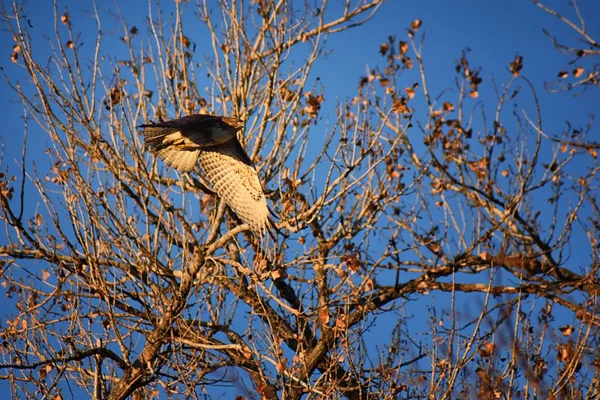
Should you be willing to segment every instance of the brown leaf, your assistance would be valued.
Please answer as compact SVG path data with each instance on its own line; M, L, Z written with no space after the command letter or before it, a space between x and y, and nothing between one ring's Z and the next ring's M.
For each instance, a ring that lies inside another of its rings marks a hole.
M351 271L355 272L359 271L362 264L360 258L360 253L354 252L353 253L347 254L342 256L341 259L342 263L344 263Z
M47 281L47 279L52 275L45 269L43 269L42 272L42 281Z
M454 108L453 104L449 102L445 102L443 105L443 107L444 111L449 112L453 111L454 109Z
M389 49L389 45L386 43L384 43L380 45L379 53L382 55L385 55Z
M558 361L562 362L566 362L570 361L572 354L572 349L570 345L569 344L565 344L565 345L560 346L557 348L558 354L557 352L557 357Z
M557 77L563 79L568 77L568 72L564 70L563 70L559 72L557 76L559 76Z
M279 374L281 374L285 369L285 365L282 363L277 363L276 365L276 369Z
M510 63L509 68L509 69L513 74L513 76L518 77L520 74L520 72L523 67L523 57L521 56L516 56L514 60Z
M491 357L495 350L495 344L492 342L487 342L480 347L479 352L483 357Z
M11 55L11 60L13 63L17 63L19 58L19 53L15 52L14 51Z
M73 41L69 40L70 41L67 41L65 45L67 46L65 47L72 49L74 48L74 44Z
M110 101L109 102L105 101L105 104L108 110L110 107L116 105L120 103L122 99L123 93L119 87L117 86L113 86L110 91L109 96Z
M390 81L388 80L390 79L385 78L381 78L379 81L380 85L383 87L384 87L388 86Z
M423 22L419 19L415 19L415 20L411 22L410 27L415 31L417 31L420 27L422 23Z
M574 327L570 325L566 325L559 328L563 336L570 336L574 331Z
M181 38L180 40L182 45L187 48L188 47L192 44L191 43L190 39L186 36L181 36Z
M335 323L336 328L342 330L346 328L347 326L347 316L344 314L343 314L339 316Z
M319 311L319 321L321 325L327 325L329 322L330 321L329 312L328 308L323 308L323 309Z
M590 147L588 148L587 149L588 153L593 157L596 158L598 155L598 153L596 149Z
M471 90L469 93L469 95L470 97L475 99L476 98L480 95L479 94L477 90Z
M251 349L247 346L243 346L242 351L243 356L247 359L251 359L252 355L252 353Z
M401 100L397 100L393 103L392 107L392 111L396 113L400 113L405 114L410 112L410 111L406 104L406 99L404 98L399 99Z
M407 42L401 41L399 43L399 52L402 56L403 55L408 51L409 47Z
M575 78L579 78L583 73L584 72L584 68L582 67L578 67L572 71L572 73Z
M307 104L304 108L304 110L307 114L312 115L317 115L321 107L321 102L324 100L323 95L313 96L312 94L308 94Z
M413 99L415 96L415 90L413 88L407 87L404 89L409 99Z
M60 17L62 23L66 25L67 24L68 24L70 20L70 16L67 12Z

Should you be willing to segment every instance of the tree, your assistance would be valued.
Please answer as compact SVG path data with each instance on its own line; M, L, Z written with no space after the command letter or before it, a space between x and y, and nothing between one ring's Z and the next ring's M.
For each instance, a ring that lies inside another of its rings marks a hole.
M7 243L1 245L2 283L14 304L2 325L2 378L9 380L14 396L63 398L78 389L97 399L209 396L214 385L229 385L256 398L456 398L593 398L598 395L600 362L598 285L600 223L597 143L588 138L593 125L556 135L545 130L534 87L521 72L524 60L520 55L506 65L513 75L498 90L491 121L477 99L485 76L464 51L455 64L455 91L430 92L420 20L415 20L400 40L392 36L378 47L382 58L357 84L356 95L337 104L334 115L324 117L322 85L312 72L326 51L326 38L348 29L360 29L380 7L384 0L349 1L343 9L258 0L248 3L222 0L216 8L205 1L195 6L176 1L172 18L151 4L145 30L132 25L120 14L123 54L106 37L99 11L93 13L98 30L94 43L78 34L76 21L54 4L55 31L49 60L38 58L39 39L31 35L23 5L15 1L3 10L4 25L15 38L13 60L26 70L27 81L5 79L23 104L25 135L33 122L48 134L47 170L29 162L24 144L20 171L3 162L0 201ZM145 152L137 126L148 121L196 113L249 117L241 142L255 163L271 205L277 212L278 243L274 263L264 258L253 235L195 173L179 175ZM432 291L448 303L430 308L429 326L412 325L411 308ZM569 54L579 57L597 57L599 46L580 25L535 2L573 28L586 41ZM204 60L188 32L200 22L214 52ZM581 73L571 73L582 84L565 86L564 97L579 89L597 90L597 66L584 81ZM572 265L570 254L576 236L587 265ZM458 304L465 299L479 305L478 315L462 313ZM570 325L554 317L559 312L573 317ZM188 22L186 13L196 11L199 21Z

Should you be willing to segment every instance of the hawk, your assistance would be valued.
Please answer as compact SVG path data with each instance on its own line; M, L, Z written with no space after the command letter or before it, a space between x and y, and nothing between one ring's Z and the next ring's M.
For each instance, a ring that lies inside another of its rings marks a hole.
M244 127L243 122L231 117L197 114L168 121L139 125L145 138L146 147L169 165L182 172L189 172L199 163L202 174L212 188L225 202L243 222L248 224L254 233L263 238L268 231L271 235L269 213L265 196L254 165L237 138L237 132Z

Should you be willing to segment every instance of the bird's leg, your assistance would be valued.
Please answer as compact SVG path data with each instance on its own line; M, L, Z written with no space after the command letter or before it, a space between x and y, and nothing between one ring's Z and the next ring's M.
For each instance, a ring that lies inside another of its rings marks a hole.
M219 204L210 230L209 233L206 243L210 243L215 239L218 232L221 220L223 216L226 204L223 200L224 199L219 198Z

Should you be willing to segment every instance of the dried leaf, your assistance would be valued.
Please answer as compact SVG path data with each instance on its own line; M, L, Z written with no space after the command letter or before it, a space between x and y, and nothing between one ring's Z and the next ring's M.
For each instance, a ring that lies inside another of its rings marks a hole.
M389 49L389 45L386 43L384 43L380 45L379 53L382 55L385 55Z
M495 344L492 342L489 342L485 343L480 347L479 352L483 357L491 357L493 354L495 350Z
M563 70L559 72L557 76L559 76L557 77L563 79L568 77L568 72L564 70Z
M444 111L449 112L453 111L454 109L454 108L453 104L449 102L445 102L443 105L443 107Z
M319 311L319 321L321 325L327 325L329 322L330 321L329 312L328 308L323 308L323 309Z
M570 325L566 325L559 328L563 336L570 336L574 331L574 327Z
M475 99L476 98L480 95L479 94L477 90L471 90L469 93L469 95L470 97Z
M276 365L276 369L279 374L281 374L285 369L285 365L282 363L277 363Z
M247 359L251 359L252 355L252 353L251 349L247 346L243 346L242 350L243 356Z
M423 22L419 19L415 19L415 20L411 22L410 27L415 31L417 31L420 27L422 23Z
M572 71L572 73L575 78L579 78L583 73L584 72L584 68L582 67L578 67Z
M401 41L399 43L399 51L400 55L403 55L408 51L409 47L407 42Z
M410 111L406 104L406 99L404 98L399 99L401 100L397 100L393 103L392 107L392 111L396 113L400 113L405 114L410 112Z
M339 316L335 323L336 328L341 330L346 329L347 325L347 316L344 314L343 314Z
M323 95L313 96L312 94L308 94L307 105L304 107L304 111L308 114L313 116L317 115L319 110L320 110L322 101L324 100Z
M566 362L570 361L571 357L571 346L567 344L561 346L556 350L558 350L557 357L558 361L562 362Z
M523 67L523 57L521 56L516 56L514 60L510 63L509 68L510 71L512 72L513 76L518 77L520 74L520 72Z
M68 48L72 49L74 48L74 44L73 41L70 40L66 42L65 46Z
M70 20L70 16L67 12L60 17L62 23L66 25L67 24L68 24Z
M191 43L190 39L186 36L181 36L181 38L180 40L182 45L187 48L191 45Z
M52 275L45 269L43 269L42 272L42 281L47 281L47 279Z

